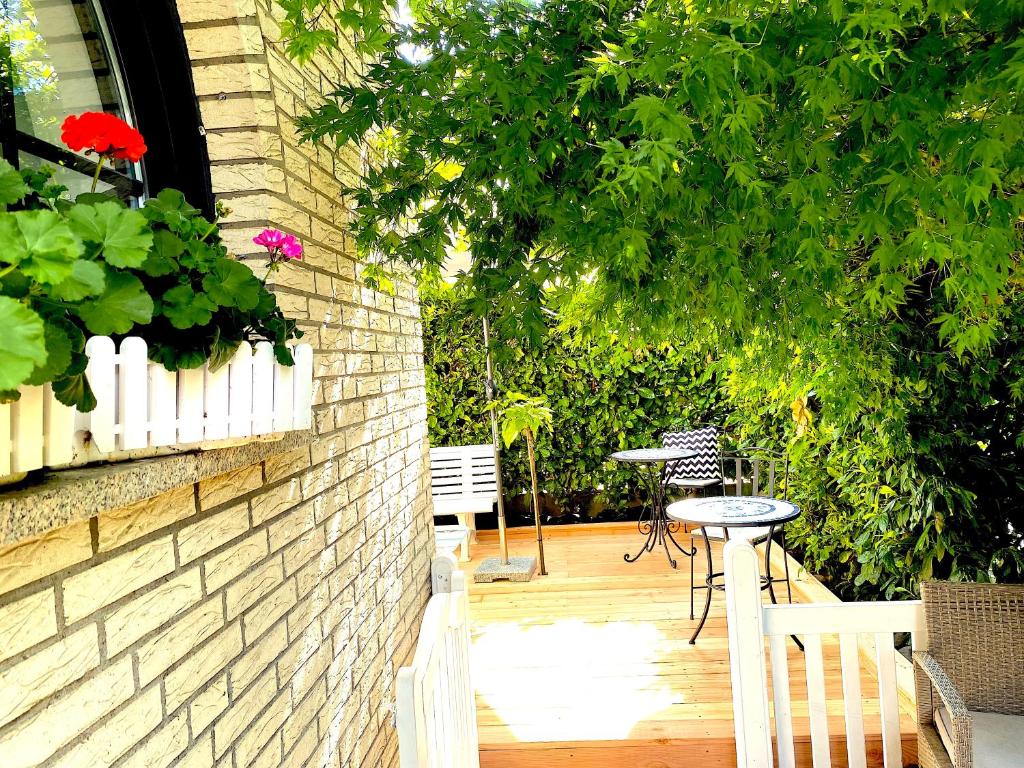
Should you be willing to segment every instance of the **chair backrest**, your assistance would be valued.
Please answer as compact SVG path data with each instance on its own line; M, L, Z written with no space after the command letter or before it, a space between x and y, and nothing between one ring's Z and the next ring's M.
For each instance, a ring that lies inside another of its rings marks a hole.
M788 455L784 453L755 447L742 452L722 455L722 479L726 495L745 496L760 496L788 499L788 486L789 462Z
M490 444L473 445L435 448L430 449L432 494L434 498L494 497L497 492L494 445Z
M666 468L666 480L670 482L687 479L704 480L721 480L721 471L718 429L714 426L706 426L691 430L665 433L662 438L663 447L668 448L698 451L698 456L670 463Z
M396 676L396 716L399 741L399 768L479 768L479 749L474 694L470 679L468 605L464 574L457 570L454 559L447 555L435 558L431 567L433 592L423 616L416 648L411 664L400 668Z
M903 765L899 699L894 632L910 632L913 646L925 627L921 601L764 605L760 569L761 556L749 542L735 539L724 544L726 614L738 768L788 768L808 764L804 746L794 741L794 719L800 718L810 732L810 760L816 768L832 767L833 737L839 737L838 728L845 730L845 756L836 755L835 765L868 766L868 747L865 740L865 714L881 725L882 762L888 767ZM797 669L791 679L787 649L790 635L799 635L804 643L802 675ZM842 718L828 705L836 694L834 679L837 665L841 671ZM879 709L871 715L864 711L863 696L877 685ZM794 706L790 695L804 687L807 704ZM863 671L875 679L862 692ZM777 762L773 755L772 720L776 737ZM871 658L863 658L866 649L872 650ZM770 665L764 659L767 642ZM878 757L873 755L871 765L877 764ZM769 708L769 690L774 704Z
M953 682L969 709L1024 717L1024 585L1007 585L930 581L921 584L926 620L929 651Z

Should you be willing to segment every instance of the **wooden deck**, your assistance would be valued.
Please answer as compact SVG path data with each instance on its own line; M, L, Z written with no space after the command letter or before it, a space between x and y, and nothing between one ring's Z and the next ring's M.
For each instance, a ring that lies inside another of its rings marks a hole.
M686 642L697 622L689 621L689 562L681 556L677 572L672 570L661 551L647 554L634 564L624 563L623 554L639 548L640 537L633 525L604 524L546 528L547 575L525 583L471 584L472 670L477 704L482 768L559 768L563 766L605 768L736 768L724 600L720 593L714 596L709 619L695 647ZM825 648L830 733L834 768L846 765L837 642ZM792 643L789 658L799 765L810 766L802 653ZM868 696L863 703L870 765L881 765L878 701ZM497 553L496 532L481 532L465 570L470 576L481 558ZM510 554L531 555L537 551L530 529L510 531ZM916 732L908 709L902 723L905 765L916 761ZM864 693L878 690L872 669L864 670ZM697 559L697 578L702 579L703 563ZM803 592L796 580L795 601Z

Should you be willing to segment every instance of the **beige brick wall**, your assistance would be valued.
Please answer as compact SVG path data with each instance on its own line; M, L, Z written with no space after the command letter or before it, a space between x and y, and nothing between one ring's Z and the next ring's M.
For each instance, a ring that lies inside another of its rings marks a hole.
M427 597L433 540L428 491L421 329L415 287L403 282L393 297L362 288L338 188L361 172L360 151L298 144L291 120L340 80L358 76L358 62L321 56L300 70L282 55L275 12L266 0L178 0L209 143L214 191L233 211L224 226L225 239L237 254L259 260L250 238L267 225L296 234L306 246L305 261L287 266L273 278L280 302L315 347L315 441L309 446L0 549L0 764L3 768L116 766L217 768L397 765L397 743L391 719L395 670L410 656Z

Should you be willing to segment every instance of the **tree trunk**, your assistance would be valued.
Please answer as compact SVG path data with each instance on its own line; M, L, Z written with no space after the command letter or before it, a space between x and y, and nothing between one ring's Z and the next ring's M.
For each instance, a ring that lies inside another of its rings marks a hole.
M528 429L525 433L527 445L532 487L532 498L537 538L540 575L547 575L544 553L544 545L539 500L538 481L535 463L534 440L532 432Z

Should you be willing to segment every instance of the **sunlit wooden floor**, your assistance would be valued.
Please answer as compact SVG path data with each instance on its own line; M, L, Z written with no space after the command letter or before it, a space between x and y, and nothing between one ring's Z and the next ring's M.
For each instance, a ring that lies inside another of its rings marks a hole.
M724 600L719 592L713 599L709 620L694 647L687 642L696 622L689 620L689 561L680 556L678 570L672 571L662 552L647 553L634 565L623 562L623 553L638 550L641 541L634 525L603 524L546 528L547 575L525 583L471 584L472 658L483 768L587 766L610 768L734 768L736 764ZM825 647L833 766L845 766L840 675L837 646ZM802 653L791 644L790 669L799 765L810 765ZM870 765L881 765L877 699L865 698L864 709ZM470 577L481 558L498 553L496 532L480 532L471 563L462 566ZM527 556L537 552L531 529L510 532L510 554ZM907 711L902 722L905 765L916 761L915 725ZM873 670L864 670L863 691L878 690ZM703 579L703 556L698 554L696 578Z

